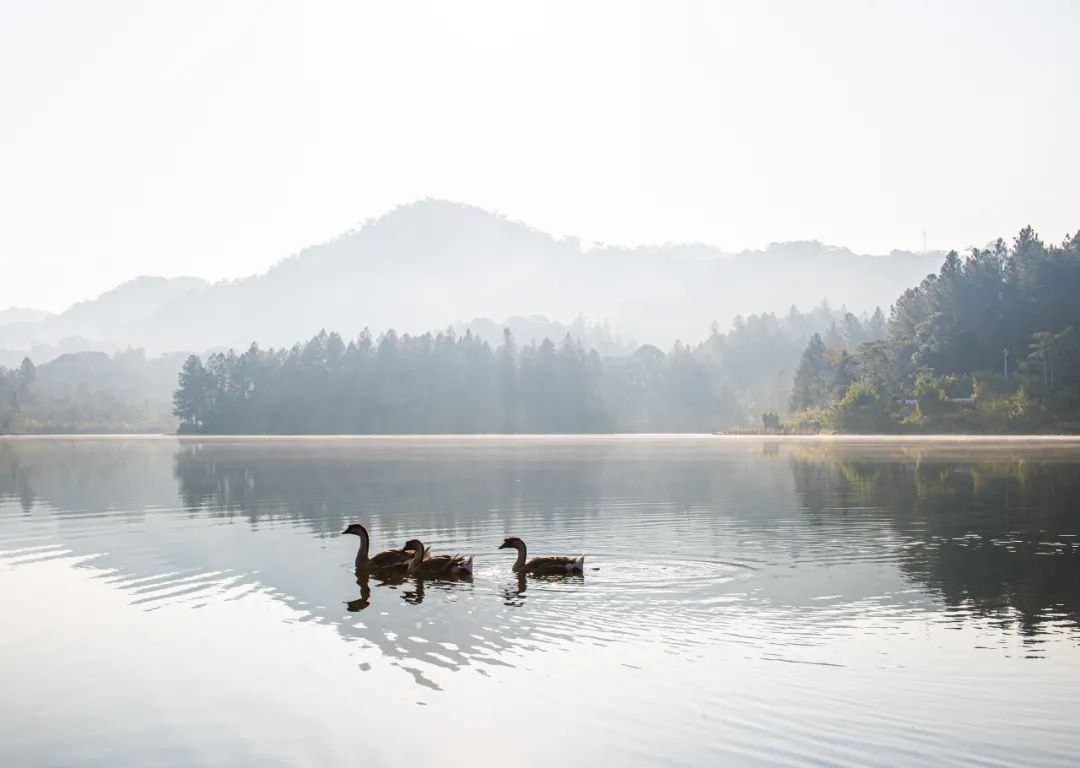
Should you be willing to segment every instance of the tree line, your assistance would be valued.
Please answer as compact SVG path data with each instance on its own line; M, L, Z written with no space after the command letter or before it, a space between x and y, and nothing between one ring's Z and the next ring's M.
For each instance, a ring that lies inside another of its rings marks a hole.
M818 424L844 431L877 431L916 430L971 432L1024 431L1075 431L1080 428L1080 273L1080 232L1057 245L1048 245L1028 226L1010 244L1001 239L986 249L973 248L963 259L955 250L947 254L939 272L926 277L919 285L905 291L891 309L886 338L853 346L832 343L818 334L812 335L801 356L789 403L796 425Z
M728 332L715 327L705 341L694 346L678 343L666 352L648 345L628 354L622 344L589 345L597 336L577 333L587 327L583 320L562 327L541 317L517 324L525 336L543 338L547 331L561 331L562 342L518 344L509 336L465 329L413 337L360 335L351 345L327 333L293 349L272 350L275 363L252 351L199 358L215 374L199 388L199 370L183 391L201 405L182 426L187 431L267 430L272 420L276 431L342 430L337 413L321 420L311 415L312 399L334 397L335 406L351 408L350 429L418 431L706 431L754 421L761 409L781 409L786 401L797 361L808 334L817 331L835 343L852 345L881 335L884 322L881 312L859 318L824 301L809 311L737 317ZM28 357L16 368L0 368L0 433L161 432L177 429L173 397L186 352L147 359L142 350L131 349L111 355L95 351L69 353L37 366ZM457 394L435 393L435 383L446 388L467 369L469 380ZM402 394L395 399L384 393L373 400L370 374L380 381L379 387ZM258 404L238 394L243 387L259 386ZM612 339L605 327L596 325L602 338ZM207 417L210 401L215 402L216 415ZM360 410L378 411L361 419ZM228 380L247 377L247 385ZM281 362L286 370L272 371Z
M368 331L347 343L337 334L323 331L307 342L288 349L261 349L255 344L239 355L233 351L209 355L205 363L194 354L185 361L173 400L181 431L216 433L550 433L632 431L683 431L722 427L736 417L738 408L727 385L692 350L682 347L667 354L645 346L629 357L604 360L568 335L558 346L549 339L519 347L508 331L497 348L467 332L462 337L450 331L412 336L388 331L375 340Z

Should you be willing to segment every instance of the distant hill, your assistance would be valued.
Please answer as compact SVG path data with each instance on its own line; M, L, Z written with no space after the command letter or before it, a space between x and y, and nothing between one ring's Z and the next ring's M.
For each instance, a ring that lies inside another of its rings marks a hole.
M814 242L776 244L762 250L729 254L701 244L672 244L631 248L608 246L585 248L574 238L561 239L479 208L437 200L426 200L398 208L328 242L305 249L256 276L209 285L194 278L138 278L94 299L37 322L0 325L0 349L29 349L32 344L55 344L72 335L84 338L109 351L136 345L153 354L176 350L200 351L219 346L245 347L254 340L264 347L290 344L326 328L351 338L367 327L376 333L391 327L406 333L461 325L469 318L541 317L567 327L581 314L596 325L607 321L616 337L667 346L677 338L692 342L705 338L714 319L726 328L736 315L767 311L786 312L791 305L814 306L824 297L857 312L889 307L900 292L940 266L941 253L921 254L897 251L881 256L864 255Z
M34 362L46 363L66 354L78 353L96 350L103 345L81 337L67 337L54 344L32 344L30 348L0 349L0 367L11 368L16 368L24 358L28 357Z
M36 323L52 316L52 313L46 311L16 307L0 310L0 326L12 323Z
M180 352L148 359L139 350L109 356L101 352L91 351L65 354L36 368L36 380L43 393L56 397L69 396L77 389L107 392L132 407L139 407L149 402L161 405L167 415L177 380L177 375L185 356Z
M70 352L97 349L112 351L130 346L133 339L142 335L141 327L160 310L175 300L210 287L207 281L191 277L169 278L143 276L126 282L92 300L77 303L58 315L39 313L37 319L23 313L22 318L3 323L3 316L12 312L34 312L30 310L7 310L0 314L0 363L10 364L11 359L29 354L37 363Z

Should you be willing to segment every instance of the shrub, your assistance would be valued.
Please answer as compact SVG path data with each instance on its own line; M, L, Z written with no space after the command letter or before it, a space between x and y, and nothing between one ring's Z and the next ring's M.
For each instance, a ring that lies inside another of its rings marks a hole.
M917 413L921 420L944 412L947 400L944 380L930 373L923 373L917 378L913 391L913 398L916 402Z
M875 386L867 382L860 381L852 384L843 397L835 406L833 416L836 426L839 430L848 432L871 433L891 432L895 430L896 424L889 414L885 401L879 394Z

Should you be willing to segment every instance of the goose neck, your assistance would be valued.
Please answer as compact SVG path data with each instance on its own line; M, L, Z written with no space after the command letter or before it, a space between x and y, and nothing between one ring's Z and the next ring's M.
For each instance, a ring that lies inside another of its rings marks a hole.
M359 567L364 565L368 562L369 556L369 536L366 528L360 525L360 544L356 558L356 565Z
M423 560L425 552L425 548L422 542L417 542L417 546L409 566L408 571L411 573L419 569Z

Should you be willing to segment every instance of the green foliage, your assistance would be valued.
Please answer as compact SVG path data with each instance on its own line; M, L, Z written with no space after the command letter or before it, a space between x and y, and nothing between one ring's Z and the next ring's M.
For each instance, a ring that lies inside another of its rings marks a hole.
M915 401L918 414L921 419L927 419L945 412L947 405L947 397L944 380L940 377L935 376L931 373L923 373L916 380L912 393Z
M833 410L832 421L840 431L858 433L884 433L896 431L896 423L890 416L886 401L882 398L874 385L864 381L857 381L850 386Z
M963 260L951 251L938 274L927 277L919 286L904 293L894 306L889 324L891 344L911 356L916 364L943 373L1004 370L1006 349L1014 370L1029 349L1033 335L1043 332L1055 333L1080 325L1080 304L1073 298L1080 294L1080 233L1057 246L1046 246L1029 227L1019 233L1010 250L1001 239L989 249L975 249Z
M938 273L928 276L920 285L903 292L891 310L887 339L861 344L849 365L843 352L824 353L819 340L808 345L792 390L792 408L821 408L836 401L837 427L842 429L840 414L852 379L870 384L889 402L915 401L916 411L911 427L925 430L996 431L1040 431L1065 427L1078 421L1075 405L1080 395L1080 301L1080 232L1058 246L1046 245L1029 226L1021 231L1010 246L1000 240L988 249L974 249L965 259L950 251ZM833 378L830 388L821 383L830 370Z
M192 355L187 358L179 375L179 385L173 396L173 412L178 418L183 428L197 431L203 428L208 417L214 412L215 381L213 375L206 370L197 356Z
M787 432L794 434L815 434L831 430L835 428L833 415L830 409L815 407L801 410L793 414L786 424Z
M853 350L866 341L881 339L885 331L884 314L879 310L872 316L859 318L843 309L834 310L824 301L806 313L792 307L783 317L768 313L736 318L728 333L720 333L718 328L695 352L719 375L738 400L742 411L748 414L774 410L779 412L789 410L796 371L808 340L815 333L822 337L832 334L843 349ZM875 325L875 315L880 322Z
M827 398L832 377L831 367L826 358L827 349L820 335L815 333L810 338L804 351L797 370L792 392L790 407L794 411L824 404Z
M780 418L776 411L767 411L762 413L762 425L765 430L778 430L780 427Z

